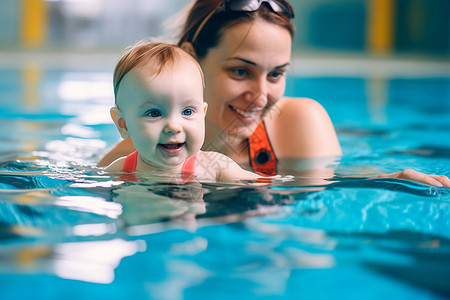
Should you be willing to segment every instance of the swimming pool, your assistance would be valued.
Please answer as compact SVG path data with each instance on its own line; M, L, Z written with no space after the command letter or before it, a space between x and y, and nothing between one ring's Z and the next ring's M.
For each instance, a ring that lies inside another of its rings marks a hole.
M169 185L145 180L138 183L124 183L94 167L96 159L119 138L107 112L112 102L111 70L107 68L66 69L30 64L17 67L5 67L0 70L0 252L0 282L2 299L168 299L230 299L381 299L442 299L450 296L450 190L399 180L365 180L380 171L389 172L412 167L423 172L450 175L450 76L290 76L286 94L310 97L322 102L335 123L345 156L334 166L336 175L325 184L303 184L302 177L293 183L262 187L204 184Z

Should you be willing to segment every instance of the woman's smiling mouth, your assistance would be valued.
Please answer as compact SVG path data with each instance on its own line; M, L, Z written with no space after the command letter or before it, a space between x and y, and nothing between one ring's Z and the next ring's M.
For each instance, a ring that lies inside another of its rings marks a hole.
M244 119L247 121L254 121L255 118L259 116L263 109L262 109L242 110L242 109L229 105L229 108L234 112L235 112L238 117L240 117L240 119Z

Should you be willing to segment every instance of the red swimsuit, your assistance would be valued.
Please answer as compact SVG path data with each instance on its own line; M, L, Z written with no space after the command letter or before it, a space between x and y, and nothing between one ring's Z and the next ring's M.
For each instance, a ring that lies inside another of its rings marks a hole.
M277 174L277 159L269 140L264 122L261 121L252 135L248 138L250 165L254 171L259 174L272 176ZM192 180L194 174L195 164L195 160L196 154L185 161L182 167L182 177L185 182L186 175ZM127 156L124 163L123 172L133 173L136 169L138 152L136 151ZM137 180L134 174L126 174L121 177L121 180L132 181L137 181Z
M181 172L182 174L182 178L184 182L188 181L192 181L194 175L195 165L195 159L198 154L195 154L184 161ZM134 151L134 152L128 155L125 159L123 168L123 172L131 173L135 172L137 164L138 151ZM121 176L121 180L128 181L138 181L134 174L126 174Z

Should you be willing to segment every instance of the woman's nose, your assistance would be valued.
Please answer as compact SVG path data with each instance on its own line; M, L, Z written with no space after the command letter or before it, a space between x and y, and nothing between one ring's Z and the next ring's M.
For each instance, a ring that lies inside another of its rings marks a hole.
M246 100L251 103L250 106L262 107L266 106L266 105L268 101L268 82L264 79L266 78L262 79L258 78L253 81L249 92L246 96Z

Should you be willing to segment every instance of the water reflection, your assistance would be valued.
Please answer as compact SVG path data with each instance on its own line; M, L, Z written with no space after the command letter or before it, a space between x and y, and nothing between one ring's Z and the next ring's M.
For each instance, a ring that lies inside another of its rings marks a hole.
M415 284L427 290L447 293L447 289L442 280L427 280L437 274L448 275L447 270L436 263L448 259L448 190L399 180L368 180L364 178L334 177L315 185L305 177L297 177L294 182L257 185L190 181L186 183L175 178L165 181L137 173L139 181L128 182L94 167L74 166L67 162L56 165L40 156L41 161L33 159L33 163L15 161L0 163L0 278L10 273L43 275L47 274L67 280L107 284L109 289L128 290L152 299L183 299L187 293L207 289L212 286L237 287L245 295L280 296L310 289L315 284L315 291L325 284L328 290L336 292L347 282L363 281L369 285L355 287L357 292L384 284L387 276L402 282ZM389 283L389 288L407 298L413 294L401 284ZM420 273L419 269L427 270L429 276L408 276L411 272ZM133 279L124 284L124 277Z
M41 274L45 273L55 275L62 278L76 280L107 284L112 282L115 276L114 271L120 263L121 259L146 250L146 245L144 241L128 241L117 238L118 239L93 241L71 242L51 244L47 243L35 243L22 245L14 244L0 247L0 270L4 273Z
M203 197L204 191L201 184L197 182L182 185L165 183L165 184L152 183L146 184L123 184L115 188L111 192L112 197L111 200L122 205L122 212L120 219L124 221L124 225L128 226L148 224L159 222L164 222L170 220L182 220L188 223L195 223L195 219L197 215L205 214L206 210L205 203Z
M103 283L111 283L114 279L114 270L119 264L122 258L136 254L134 253L145 251L147 245L142 241L127 241L120 239L114 239L107 241L95 241L57 244L53 249L54 260L52 261L54 273L61 278L74 279L92 282Z

